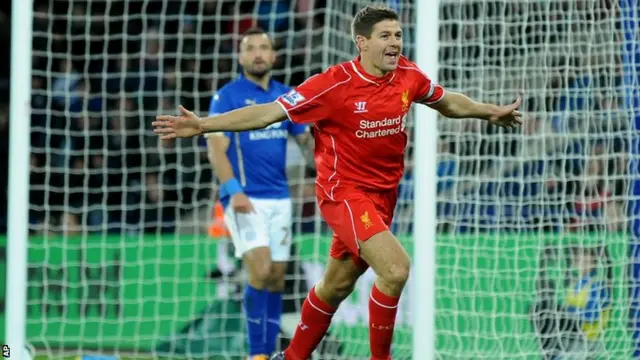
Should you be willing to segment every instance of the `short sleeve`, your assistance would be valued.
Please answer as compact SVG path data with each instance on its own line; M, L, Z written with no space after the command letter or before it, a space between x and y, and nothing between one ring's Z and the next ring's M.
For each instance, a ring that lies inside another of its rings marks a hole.
M326 71L326 72L313 76L303 83L294 89L279 97L277 101L283 108L292 122L296 124L302 124L322 121L330 118L332 114L336 109L334 99L338 99L341 86L348 82L349 78L345 71L341 76L333 67Z
M224 89L221 89L212 97L209 108L208 116L216 116L234 110L235 108L230 97ZM205 134L205 137L212 136L225 136L229 137L231 133L229 132L220 132L218 133L209 133Z
M423 72L416 67L415 76L415 83L417 87L416 95L414 99L414 102L428 105L433 104L439 101L443 98L445 93L444 88L440 85L434 82Z

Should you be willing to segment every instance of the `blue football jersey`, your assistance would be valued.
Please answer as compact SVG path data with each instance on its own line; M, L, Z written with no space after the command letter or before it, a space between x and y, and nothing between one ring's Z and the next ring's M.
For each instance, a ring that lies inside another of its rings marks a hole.
M230 141L227 154L235 176L241 184L245 193L250 197L265 199L280 199L289 197L289 191L286 170L287 139L289 134L294 136L307 132L307 126L294 123L288 120L270 125L264 129L241 132L226 132L220 135L226 136ZM269 81L268 91L264 89L255 83L248 80L244 76L240 77L222 87L212 98L209 111L209 116L213 116L251 105L273 102L281 95L288 92L290 88L274 80ZM224 207L228 206L229 198L221 198Z

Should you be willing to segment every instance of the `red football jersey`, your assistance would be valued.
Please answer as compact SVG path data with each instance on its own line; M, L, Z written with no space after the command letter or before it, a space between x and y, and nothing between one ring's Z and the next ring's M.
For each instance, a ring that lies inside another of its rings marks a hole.
M332 199L335 193L343 188L356 187L369 190L388 190L397 187L404 171L404 154L407 143L406 116L413 102L435 103L444 96L444 89L430 80L413 62L401 56L398 68L382 77L368 75L361 66L358 58L331 67L324 72L312 77L293 90L277 99L294 123L314 123L315 148L315 159L317 170L317 184L323 189L324 195Z

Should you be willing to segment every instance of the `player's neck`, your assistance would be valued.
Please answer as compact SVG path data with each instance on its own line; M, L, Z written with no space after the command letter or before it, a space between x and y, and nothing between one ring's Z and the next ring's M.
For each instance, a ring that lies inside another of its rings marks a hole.
M375 66L372 61L366 59L361 56L360 59L360 65L364 70L367 74L376 77L381 77L385 76L388 72L386 72Z
M270 81L271 76L269 72L262 77L257 77L246 72L244 72L244 75L246 79L250 81L255 83L261 87L266 90L268 90L268 86Z

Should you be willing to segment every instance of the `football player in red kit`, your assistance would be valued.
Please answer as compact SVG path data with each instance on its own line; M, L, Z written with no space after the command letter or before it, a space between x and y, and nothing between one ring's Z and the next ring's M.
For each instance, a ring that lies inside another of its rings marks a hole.
M460 93L448 92L435 83L412 62L402 56L402 33L397 13L385 7L368 6L358 12L353 21L352 32L359 54L355 59L332 66L324 72L312 77L273 103L246 107L217 116L202 119L181 107L182 116L161 115L153 124L161 139L197 136L207 132L240 131L263 128L288 118L295 123L311 123L314 127L316 166L317 170L316 191L322 216L334 232L329 261L322 279L312 288L303 305L300 322L289 347L282 353L274 355L273 359L307 360L324 336L339 305L353 290L357 280L370 265L377 275L369 300L369 320L371 359L389 359L398 301L409 275L410 257L389 229L397 198L397 189L404 170L404 152L407 144L406 117L412 103L426 104L448 118L478 118L499 126L510 128L521 125L520 98L510 105L500 106L477 102Z

